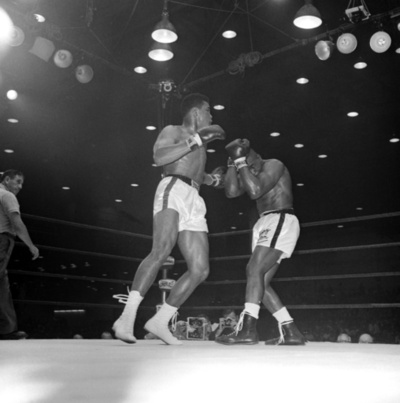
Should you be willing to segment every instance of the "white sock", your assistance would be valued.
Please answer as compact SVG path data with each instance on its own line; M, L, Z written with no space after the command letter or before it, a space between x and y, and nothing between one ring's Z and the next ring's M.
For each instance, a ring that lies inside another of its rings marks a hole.
M250 303L246 302L248 303L245 303L245 312L249 314L251 316L257 319L258 319L259 316L260 306L259 304Z
M281 323L292 322L293 320L293 319L290 315L286 308L287 307L284 307L274 313L273 315L278 322L278 323L283 324Z

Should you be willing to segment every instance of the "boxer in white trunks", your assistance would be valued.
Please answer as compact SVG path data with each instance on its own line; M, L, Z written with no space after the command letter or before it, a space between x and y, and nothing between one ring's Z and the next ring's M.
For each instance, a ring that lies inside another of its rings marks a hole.
M280 332L280 337L265 342L265 344L294 345L304 345L306 341L278 296L271 286L271 282L279 267L281 260L291 256L295 247L300 231L298 219L294 214L291 178L288 170L281 161L274 159L263 160L250 146L250 142L246 139L237 139L227 145L226 149L229 155L228 170L225 176L225 193L228 198L238 197L246 192L251 199L256 201L258 213L260 217L253 228L252 249L252 255L246 267L247 278L245 302L245 307L241 314L240 319L233 333L219 337L216 341L222 344L230 345L241 344L257 344L259 340L256 325L259 314L261 301L277 321Z
M209 271L209 257L208 230L205 217L206 211L205 203L199 193L200 186L204 184L221 188L221 175L219 170L210 174L205 173L207 144L213 140L225 140L225 132L219 125L212 125L209 101L206 96L199 94L190 94L183 99L181 107L183 121L181 126L167 126L160 133L154 145L154 162L163 169L163 178L160 182L156 191L153 209L153 243L151 252L140 264L135 274L129 295L123 300L126 304L122 314L113 325L116 338L128 343L136 343L133 329L137 310L146 293L154 282L159 270L169 256L176 242L187 264L187 270L175 283L166 301L158 311L145 325L145 329L169 345L177 345L183 343L173 336L168 327L168 323L182 304L190 296L197 286L207 278Z

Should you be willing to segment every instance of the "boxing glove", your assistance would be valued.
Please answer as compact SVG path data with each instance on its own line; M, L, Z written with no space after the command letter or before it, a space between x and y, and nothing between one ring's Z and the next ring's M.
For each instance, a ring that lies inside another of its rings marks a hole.
M234 163L237 169L247 166L246 158L250 151L250 144L248 140L244 139L237 139L229 143L225 148L230 158Z
M224 140L226 136L224 130L218 125L210 125L212 126L207 126L198 130L196 134L190 137L187 141L188 146L192 150L197 147L201 146L215 140Z

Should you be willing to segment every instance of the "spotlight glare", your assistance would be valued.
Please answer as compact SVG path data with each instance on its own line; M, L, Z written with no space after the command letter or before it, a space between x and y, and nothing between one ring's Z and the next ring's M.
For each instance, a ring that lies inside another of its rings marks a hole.
M224 110L225 108L224 106L219 104L220 105L214 105L213 109L218 110Z
M295 81L299 84L306 84L310 81L307 78L303 77L299 78Z
M347 116L352 117L357 117L359 115L358 112L352 111L354 112L351 112L347 113Z
M138 66L134 68L134 71L139 74L145 74L147 71L148 70L144 67L142 66Z
M13 100L17 99L18 95L17 91L13 90L9 90L7 93L7 97L9 100Z
M237 35L237 33L235 31L231 30L228 30L224 31L222 35L224 38L231 39L236 37Z

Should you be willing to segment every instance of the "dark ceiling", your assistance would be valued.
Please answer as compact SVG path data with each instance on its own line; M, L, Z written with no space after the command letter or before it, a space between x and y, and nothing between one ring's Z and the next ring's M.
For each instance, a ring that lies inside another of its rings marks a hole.
M19 195L23 213L151 235L152 226L152 198L160 176L160 170L152 166L152 148L158 132L165 124L182 122L177 111L181 97L188 92L201 92L209 95L212 105L223 103L225 110L213 111L214 123L224 126L229 140L246 136L263 158L279 158L289 167L294 183L295 208L302 222L316 221L398 211L400 202L399 143L389 143L390 138L400 135L400 55L393 51L400 38L397 26L400 1L366 1L371 18L360 23L351 23L345 16L345 10L353 3L346 0L314 1L325 22L320 28L302 31L291 23L296 12L305 2L301 0L237 0L169 1L167 10L180 38L171 45L176 56L168 62L154 62L146 56L152 43L151 30L161 17L163 0L22 0L4 1L0 3L26 35L23 45L11 48L1 59L1 170L16 168L23 170L26 176L25 188ZM205 188L202 193L208 204L208 219L211 232L229 231L233 225L240 230L250 227L247 212L251 204L245 197L235 200L227 200L221 191ZM70 50L74 58L73 66L63 69L29 52L37 35L52 40L56 48ZM318 39L336 39L342 32L352 32L358 39L357 51L347 55L335 50L328 61L320 61L315 54L314 47ZM394 41L386 53L374 53L369 46L369 37L380 29L389 32ZM232 63L251 52L260 52L260 62L232 75ZM207 162L208 171L227 162L223 143L217 143ZM91 64L95 76L90 83L82 84L75 79L74 68L79 64ZM230 41L220 35L227 28L235 29L239 35ZM365 70L356 70L352 65L359 56L369 64ZM6 100L5 93L10 88L16 89L20 95L16 101ZM34 12L46 16L46 23L35 23L30 17ZM142 76L132 70L138 65L146 66L148 72ZM300 77L308 77L308 85L298 85L295 80ZM172 83L172 91L166 93L162 81ZM349 118L347 112L358 111L359 117ZM150 132L144 127L151 123L158 128ZM18 118L19 124L8 123L8 118ZM271 132L280 132L280 137L270 137ZM13 149L14 153L3 153L4 149ZM293 147L300 142L304 148Z

